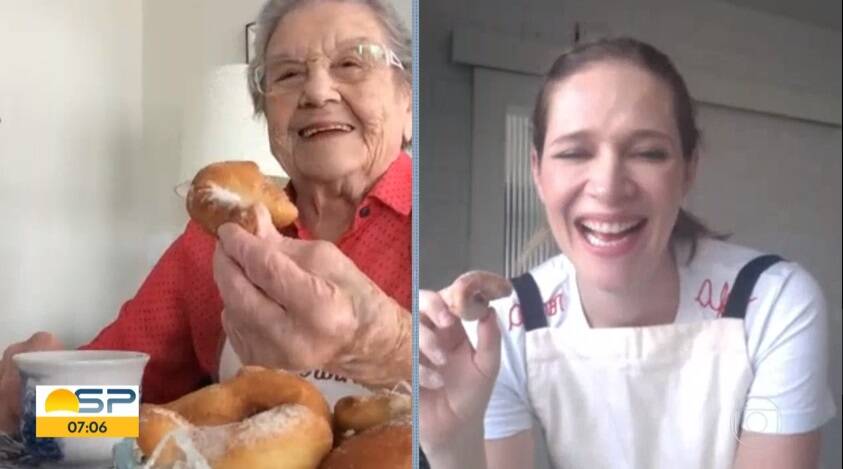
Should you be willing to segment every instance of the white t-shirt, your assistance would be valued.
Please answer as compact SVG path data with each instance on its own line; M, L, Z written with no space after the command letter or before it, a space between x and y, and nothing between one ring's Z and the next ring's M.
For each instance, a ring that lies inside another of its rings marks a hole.
M795 262L779 262L764 272L757 282L745 316L747 347L754 376L744 414L744 427L754 431L785 434L801 433L816 429L834 416L836 410L827 381L827 308L823 294L813 277ZM748 262L762 253L716 240L700 240L693 262L687 263L687 245L677 250L680 284L680 303L675 322L680 323L713 319L722 314L730 288L738 272ZM485 435L487 439L503 438L531 428L533 424L533 411L529 404L526 378L525 333L517 306L517 297L514 292L510 297L493 302L502 330L502 351L501 368L485 415ZM543 300L549 327L589 328L582 309L573 266L564 255L558 255L532 270ZM768 411L774 406L777 422L753 429L746 419L755 411ZM464 323L472 341L476 341L476 324Z

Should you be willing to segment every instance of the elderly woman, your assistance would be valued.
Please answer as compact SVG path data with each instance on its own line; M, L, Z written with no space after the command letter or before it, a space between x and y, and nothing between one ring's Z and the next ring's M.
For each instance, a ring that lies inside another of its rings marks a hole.
M230 224L220 228L218 242L191 222L158 262L134 298L124 304L116 320L83 348L138 350L152 355L143 378L144 401L167 402L210 382L219 375L220 357L226 335L234 352L226 361L292 369L313 380L332 398L344 393L359 393L365 387L392 387L411 378L411 365L411 161L402 150L411 140L410 39L392 8L379 0L351 1L272 0L265 5L258 18L257 57L250 65L250 84L256 112L266 115L272 151L291 179L288 192L301 214L289 233L278 234L261 209L259 237ZM19 378L9 358L17 352L61 348L54 336L40 332L24 342L7 347L0 374L0 431L12 431L17 427Z

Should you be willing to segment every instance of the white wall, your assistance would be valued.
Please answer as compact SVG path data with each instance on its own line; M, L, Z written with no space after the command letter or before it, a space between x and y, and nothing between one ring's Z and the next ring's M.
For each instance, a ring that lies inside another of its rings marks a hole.
M65 1L35 0L19 1L1 0L0 5L0 169L0 212L3 216L3 231L0 235L0 347L40 329L59 331L62 339L73 344L90 335L93 324L101 324L113 314L129 283L136 281L132 259L136 257L137 235L144 227L130 216L132 179L128 170L141 159L142 108L141 69L141 0L71 0Z
M136 168L136 173L146 182L135 190L137 217L145 222L145 251L144 262L150 268L172 239L180 233L187 219L182 200L175 195L172 189L178 179L183 106L199 83L204 73L216 66L230 63L245 62L245 25L253 20L262 4L263 0L247 0L235 2L223 0L184 0L176 2L164 0L145 0L143 11L143 121L144 125L143 144L145 157Z
M226 63L244 61L244 26L254 18L262 2L134 0L18 1L4 0L0 6L0 50L5 62L0 79L2 150L2 213L11 213L10 230L2 236L0 283L3 314L9 316L12 324L0 331L0 346L22 338L39 329L54 331L70 346L87 341L115 315L123 301L131 297L163 250L181 231L186 220L182 202L172 192L179 163L181 108L187 94L205 70Z

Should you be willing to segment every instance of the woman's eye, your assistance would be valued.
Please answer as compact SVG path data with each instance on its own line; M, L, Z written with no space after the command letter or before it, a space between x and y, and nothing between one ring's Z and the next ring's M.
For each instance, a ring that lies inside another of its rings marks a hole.
M577 149L578 150L568 150L560 152L555 155L556 158L567 159L582 159L586 158L591 155L585 150L581 150Z
M275 80L277 82L290 80L295 78L301 75L301 72L296 70L287 70L278 73Z
M666 159L668 155L666 151L658 149L653 149L651 150L643 150L634 152L635 155L646 159L655 160L660 161Z
M335 67L344 68L358 68L361 66L359 62L352 59L344 59L346 60L342 60L335 64Z

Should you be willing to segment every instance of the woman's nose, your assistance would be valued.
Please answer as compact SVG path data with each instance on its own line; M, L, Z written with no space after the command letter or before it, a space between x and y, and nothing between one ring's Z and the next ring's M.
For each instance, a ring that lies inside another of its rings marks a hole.
M322 67L312 67L307 76L302 91L301 105L305 106L320 107L332 101L339 101L339 94L336 89L334 81L327 70Z
M586 188L586 194L604 203L616 203L631 198L634 194L634 185L629 177L622 155L612 150L602 150L590 163Z

